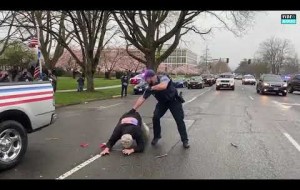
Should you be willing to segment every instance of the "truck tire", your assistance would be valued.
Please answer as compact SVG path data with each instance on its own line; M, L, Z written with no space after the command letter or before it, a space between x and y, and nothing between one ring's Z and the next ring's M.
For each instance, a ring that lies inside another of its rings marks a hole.
M1 123L0 124L0 170L5 170L13 167L17 165L22 159L27 149L28 140L27 133L24 127L18 122L12 120L8 120Z

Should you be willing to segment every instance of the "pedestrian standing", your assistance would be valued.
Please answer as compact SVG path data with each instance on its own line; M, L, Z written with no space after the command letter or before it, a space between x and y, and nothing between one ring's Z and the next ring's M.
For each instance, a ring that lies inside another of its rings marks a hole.
M84 84L84 80L82 76L80 74L80 76L77 80L78 86L77 90L78 92L82 92L83 90Z
M128 80L128 76L129 75L125 74L121 77L121 96L122 98L125 94L125 98L127 95L127 91L129 79Z

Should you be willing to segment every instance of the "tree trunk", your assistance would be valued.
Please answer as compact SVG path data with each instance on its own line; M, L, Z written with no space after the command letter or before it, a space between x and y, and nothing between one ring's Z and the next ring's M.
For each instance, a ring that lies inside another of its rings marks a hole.
M155 71L156 73L158 66L157 62L156 64L155 55L155 51L156 50L152 51L149 53L145 55L145 60L146 58L147 63L146 65L147 69L151 69Z
M275 64L272 64L272 74L275 74Z
M111 79L111 71L107 71L107 79Z
M86 71L87 87L87 91L89 92L93 92L94 90L94 74L92 66L92 63L87 63L86 66ZM88 61L90 61L89 59Z

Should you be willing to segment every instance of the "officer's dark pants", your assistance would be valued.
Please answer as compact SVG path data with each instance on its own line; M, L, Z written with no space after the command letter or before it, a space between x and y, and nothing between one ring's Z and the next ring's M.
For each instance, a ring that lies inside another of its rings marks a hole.
M124 94L124 90L125 92L125 96L127 96L127 86L122 85L121 94L122 98Z
M155 109L153 119L153 126L154 138L161 138L161 130L160 119L167 111L169 108L176 122L179 134L180 134L181 140L183 142L184 142L188 141L188 137L184 120L184 114L182 104L176 100L173 101L169 103L165 104L163 104L158 102Z

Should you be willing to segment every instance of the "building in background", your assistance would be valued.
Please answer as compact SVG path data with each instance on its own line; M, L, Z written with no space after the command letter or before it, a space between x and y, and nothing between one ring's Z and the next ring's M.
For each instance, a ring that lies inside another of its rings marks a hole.
M199 73L199 69L197 68L198 58L197 54L188 49L184 48L176 48L168 57L168 58L161 63L158 69L159 72L164 72L164 73L185 75L188 74L197 74ZM163 49L162 53L167 50Z
M130 56L127 52L125 48L119 47L113 47L109 48L106 48L102 50L99 63L96 70L97 73L114 72L121 71L140 72L146 68L145 64L141 63ZM197 66L197 54L187 49L176 48L166 60L161 63L157 71L161 73L178 74L198 74L199 72ZM67 71L75 70L80 71L81 69L69 52L65 51L61 58L58 60L57 66ZM137 49L129 49L130 53L144 60L144 54ZM72 50L77 55L79 59L82 59L81 50ZM162 53L167 49L162 49Z

